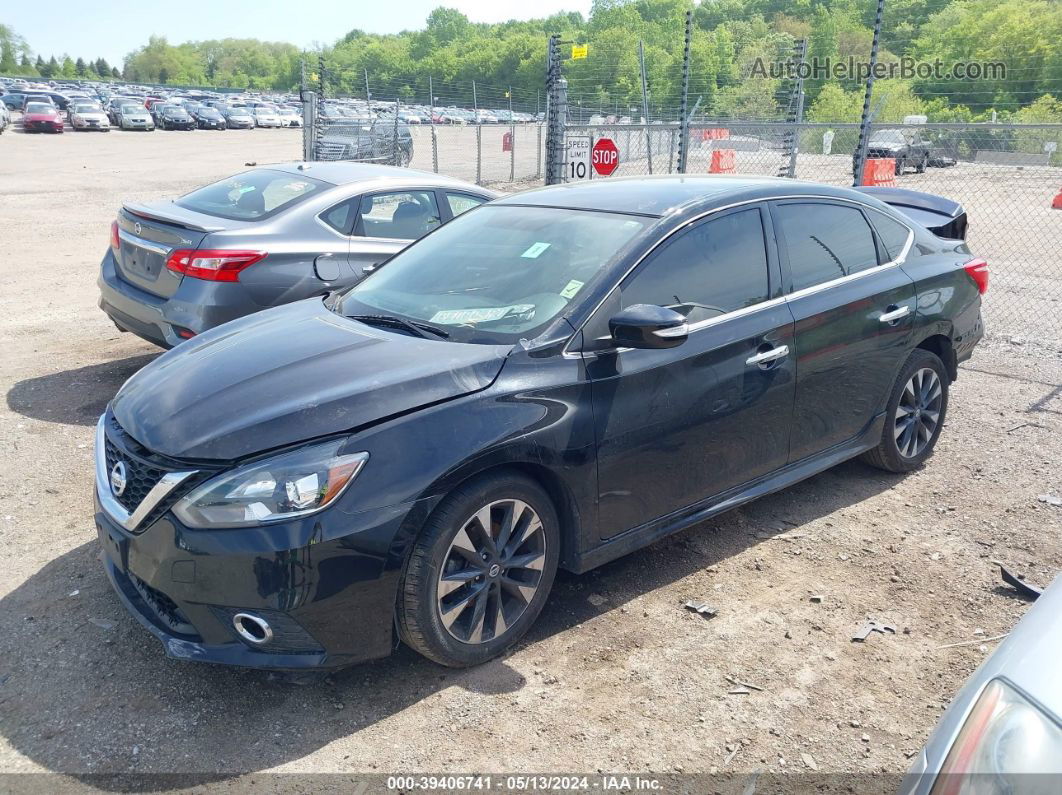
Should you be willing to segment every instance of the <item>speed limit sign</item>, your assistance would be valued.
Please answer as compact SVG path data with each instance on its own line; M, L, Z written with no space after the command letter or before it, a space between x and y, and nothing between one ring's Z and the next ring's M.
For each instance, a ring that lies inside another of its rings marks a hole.
M566 145L565 176L567 181L590 179L591 161L591 137L566 137Z

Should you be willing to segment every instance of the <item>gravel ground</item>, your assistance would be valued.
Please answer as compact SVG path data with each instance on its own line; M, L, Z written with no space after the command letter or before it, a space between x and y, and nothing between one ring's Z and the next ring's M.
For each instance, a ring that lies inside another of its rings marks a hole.
M159 352L128 334L120 334L96 307L95 271L120 201L171 196L254 163L284 160L299 151L299 131L257 131L43 136L5 135L0 140L0 219L6 255L0 262L6 309L0 317L0 391L0 538L7 562L0 570L0 771L57 772L84 779L87 774L194 773L233 789L251 788L260 772L392 773L417 771L730 773L808 771L876 775L894 784L958 687L995 644L938 647L1005 634L1028 606L1000 587L991 559L1005 560L1032 580L1045 584L1062 566L1062 510L1039 501L1038 494L1062 494L1062 357L1056 349L996 340L981 345L953 388L949 420L934 457L923 470L900 478L852 462L580 577L563 574L537 627L513 654L472 671L447 671L401 648L392 658L301 685L270 675L169 661L114 597L98 562L91 506L93 421L125 379ZM853 644L851 634L868 617L895 625L898 631ZM719 611L710 621L681 607L686 599L705 600ZM727 676L758 687L737 695Z

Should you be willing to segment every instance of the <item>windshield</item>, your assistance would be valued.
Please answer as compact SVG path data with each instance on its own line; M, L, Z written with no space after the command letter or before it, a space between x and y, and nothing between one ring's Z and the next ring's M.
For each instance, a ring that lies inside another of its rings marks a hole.
M874 133L871 138L871 142L878 142L904 144L906 141L902 132L898 130L885 130Z
M209 107L201 107L196 110L199 116L206 118L211 118L213 119L220 118L221 114L216 109Z
M336 310L346 316L385 314L444 328L454 341L490 344L512 344L523 338L534 338L573 303L583 291L652 220L623 214L536 207L486 205L466 213L393 257L385 266L344 295Z
M75 106L74 111L79 114L86 113L101 113L100 109L96 106L91 104L79 104Z
M128 104L121 106L121 112L124 114L135 114L144 112L142 108L137 105Z
M266 169L256 169L216 182L185 195L174 201L177 205L197 212L232 220L256 220L268 217L303 200L313 193L327 187L326 183L304 176L299 176Z
M32 102L27 104L26 109L26 113L32 114L35 113L42 113L46 114L51 113L54 109L52 105L38 102Z

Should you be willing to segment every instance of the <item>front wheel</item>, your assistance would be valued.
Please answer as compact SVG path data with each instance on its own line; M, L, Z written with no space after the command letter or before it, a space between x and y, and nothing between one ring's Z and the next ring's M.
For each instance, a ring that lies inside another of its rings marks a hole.
M904 159L900 158L896 160L895 167L895 175L899 176L903 174L906 167L906 163Z
M406 566L397 606L398 624L403 642L428 658L453 668L481 664L504 652L525 634L541 611L551 588L559 559L560 535L558 515L547 493L537 483L517 473L501 472L473 479L452 492L432 514L418 538Z
M925 154L916 169L917 173L925 173L928 167L929 162L929 158L928 154Z
M948 377L942 361L934 353L917 348L907 359L896 380L887 405L884 428L878 446L863 454L863 460L876 467L892 472L907 472L919 468L932 453L945 420L948 402Z

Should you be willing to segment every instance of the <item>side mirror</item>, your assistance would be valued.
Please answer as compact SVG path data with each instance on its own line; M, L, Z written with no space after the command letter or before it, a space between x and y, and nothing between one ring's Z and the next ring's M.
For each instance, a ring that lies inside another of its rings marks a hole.
M644 349L659 349L672 348L682 344L688 338L688 325L684 316L671 309L655 305L637 304L623 310L612 317L609 322L610 335L614 343L620 347Z

